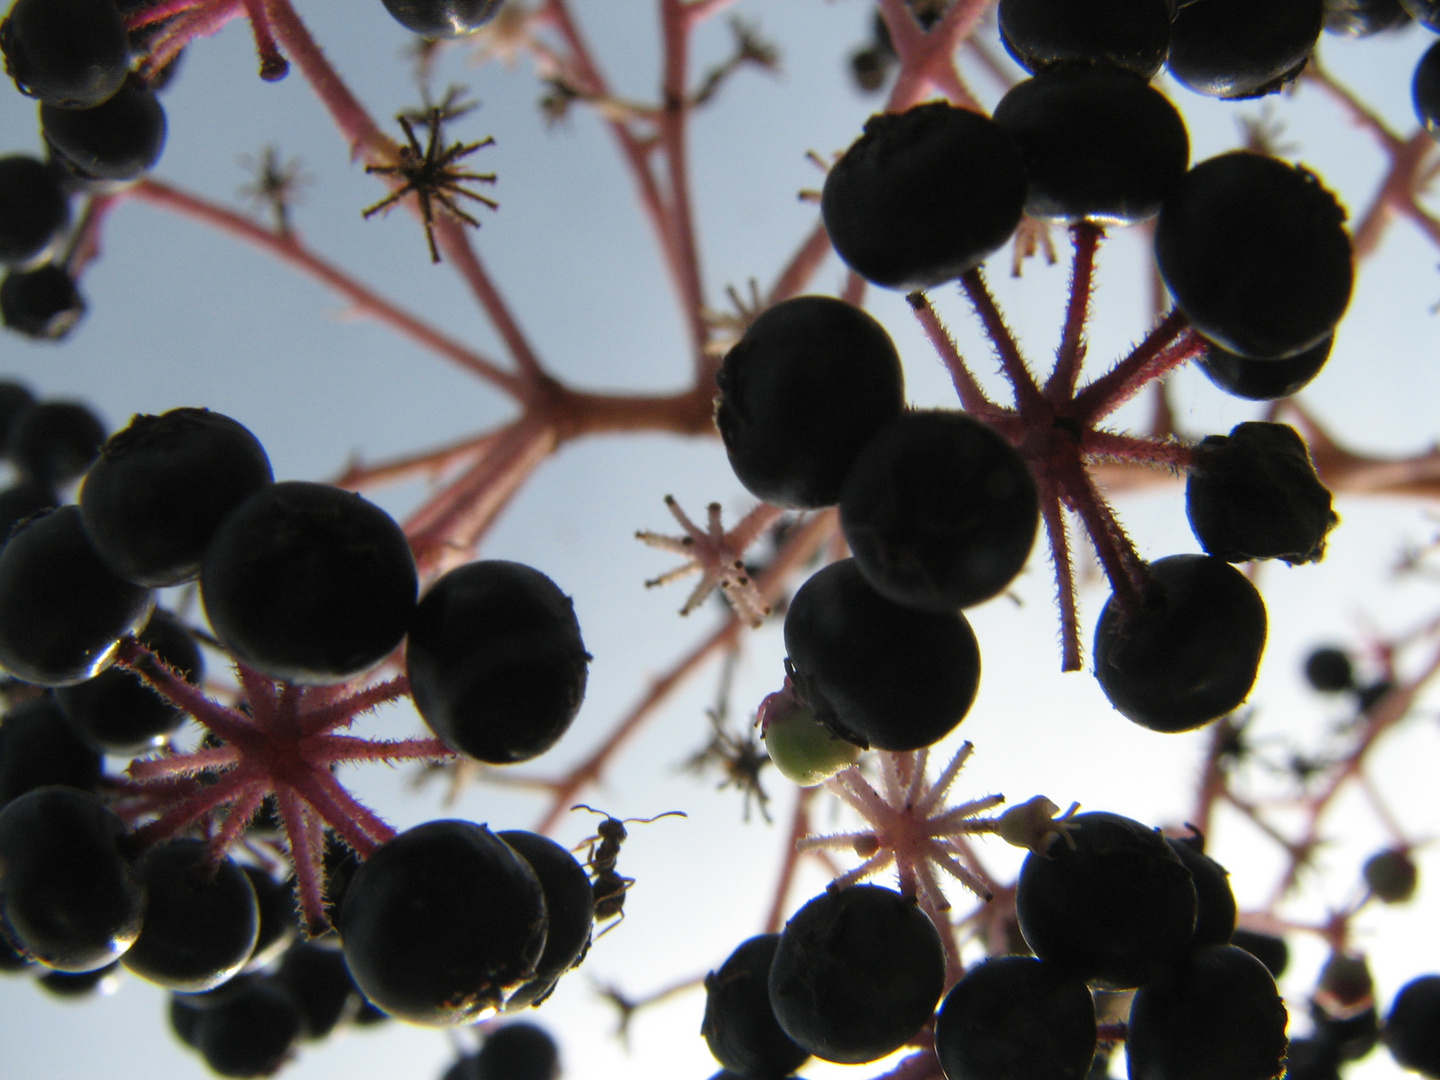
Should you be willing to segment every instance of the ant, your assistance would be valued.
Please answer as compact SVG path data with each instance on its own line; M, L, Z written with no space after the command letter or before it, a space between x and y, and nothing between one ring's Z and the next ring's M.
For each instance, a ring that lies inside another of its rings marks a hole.
M647 818L616 819L605 812L584 804L576 804L571 810L583 809L603 817L595 835L583 841L576 848L589 845L586 864L592 872L591 886L594 905L594 918L598 922L617 917L623 919L623 907L626 893L635 880L619 874L615 868L621 845L628 835L625 825L629 823L650 823L668 816L686 816L682 811L670 811Z

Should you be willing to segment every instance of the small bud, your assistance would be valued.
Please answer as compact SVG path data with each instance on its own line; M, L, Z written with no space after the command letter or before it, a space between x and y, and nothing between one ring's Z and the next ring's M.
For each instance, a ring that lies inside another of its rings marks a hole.
M1065 813L1057 818L1059 806L1043 796L1036 796L1027 801L1012 807L998 817L996 831L1002 839L1014 846L1028 849L1043 856L1055 837L1063 835L1073 850L1075 841L1068 835L1067 824L1079 809L1079 803L1073 803Z

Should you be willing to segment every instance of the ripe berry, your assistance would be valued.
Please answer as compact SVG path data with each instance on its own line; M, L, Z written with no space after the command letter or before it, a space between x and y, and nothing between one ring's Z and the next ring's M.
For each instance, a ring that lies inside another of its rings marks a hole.
M1287 1011L1265 965L1244 950L1223 944L1194 950L1180 966L1163 978L1143 986L1136 994L1130 1014L1126 1046L1130 1080L1264 1080L1284 1074Z
M154 592L118 578L99 559L85 534L77 507L70 504L29 520L19 526L0 553L0 665L22 680L52 687L91 679L108 665L121 638L144 625L154 605Z
M301 1031L302 1019L298 1005L285 987L276 980L258 978L249 981L197 1015L193 1022L193 1040L210 1070L222 1077L249 1078L269 1076L275 1073L291 1055Z
M7 444L15 419L36 400L34 395L26 386L10 381L0 381L0 449Z
M1307 658L1304 669L1305 677L1312 688L1320 692L1335 693L1350 691L1356 686L1352 664L1348 653L1337 647L1324 647L1314 650Z
M417 607L407 642L406 662L414 704L432 730L457 751L492 764L507 764L531 759L549 749L568 728L583 702L589 660L571 602L545 574L522 564L499 560L474 562L448 572L434 584Z
M0 29L0 49L4 52L6 70L21 92L53 105L82 110L103 103L120 88L129 71L128 41L122 18L113 0L16 0Z
M928 612L947 613L988 600L1003 591L1023 567L1033 545L1039 519L1039 499L1034 479L1021 455L995 430L961 412L909 412L882 428L859 454L844 484L840 506L842 527L858 567L872 587L890 600Z
M1102 63L1107 62L1148 80L1160 70L1168 50L1172 13L1166 0L1001 0L997 8L1001 42L1016 62L1032 74L1064 62Z
M511 1010L530 1004L537 1005L549 995L560 976L579 963L590 945L595 906L592 885L584 869L569 851L549 838L522 830L507 830L497 833L499 837L527 862L538 878L544 895L547 918L547 934L545 948L538 961L534 978L516 991L507 1004Z
M738 946L718 969L705 976L706 1003L701 1032L715 1058L725 1069L742 1076L760 1078L786 1078L811 1055L789 1037L776 1020L769 993L769 975L781 935L771 933L750 938Z
M1022 866L1015 899L1019 927L1034 954L1071 976L1112 989L1126 989L1150 982L1169 968L1191 944L1196 922L1197 896L1191 873L1159 832L1118 814L1097 812L1075 815L1043 851L1031 851Z
M980 653L972 630L960 612L931 613L900 605L876 592L865 580L853 558L825 566L803 584L794 597L785 618L784 637L797 698L835 735L859 746L898 751L912 750L935 743L960 723L973 702L980 678Z
M1211 342L1199 360L1199 365L1211 382L1226 393L1248 400L1275 400L1296 394L1312 381L1327 361L1335 338L1330 333L1318 344L1291 357L1276 360L1247 358L1228 351Z
M1322 25L1324 0L1195 0L1178 8L1171 30L1167 68L1178 81L1198 93L1229 99L1254 97L1276 91L1299 75L1318 39Z
M95 460L106 437L106 427L99 417L83 403L67 401L40 401L21 412L15 419L5 446L5 456L26 476L54 486L61 486L81 477Z
M1034 957L1003 956L989 958L972 967L944 998L935 1025L935 1050L947 1080L1080 1080L1086 1076L1096 1051L1096 1012L1091 994L1084 981L1062 975Z
M885 329L863 310L831 297L801 296L778 304L761 314L727 355L716 377L719 393L714 416L735 474L754 496L780 506L817 508L838 503L846 472L877 428L901 414L904 404L904 381L899 357Z
M1440 975L1427 975L1412 980L1399 990L1386 1019L1382 1036L1393 1058L1401 1067L1419 1072L1433 1080L1440 1077Z
M1192 947L1216 944L1229 944L1236 929L1237 907L1226 869L1204 853L1204 837L1196 831L1192 836L1180 838L1167 837L1166 841L1191 873L1197 896L1197 909L1195 927L1191 942Z
M1230 562L1276 558L1292 565L1317 561L1324 556L1326 537L1339 519L1331 508L1331 494L1320 480L1302 437L1289 425L1267 422L1245 422L1234 427L1228 436L1208 436L1196 447L1186 485L1186 510L1193 531L1206 552Z
M1332 332L1348 305L1353 278L1351 243L1343 224L1345 215L1335 198L1311 172L1259 154L1237 151L1209 159L1191 169L1164 201L1155 231L1155 256L1161 273L1177 304L1198 331L1230 351L1252 358L1271 359L1291 357L1316 345Z
M295 916L295 895L290 883L278 881L267 871L257 866L246 864L241 867L255 892L258 916L258 929L256 942L244 970L250 971L267 966L281 955L295 938L298 928Z
M0 159L0 261L9 264L25 263L44 253L70 222L69 203L62 182L62 174L52 165L26 155L12 155Z
M1035 218L1070 222L1085 220L1104 225L1129 225L1157 215L1163 199L1182 178L1189 163L1189 141L1184 121L1166 98L1139 75L1107 65L1070 64L1049 68L1011 88L995 109L994 120L1015 139L1023 150L1030 189L1025 212Z
M328 485L293 481L263 486L224 518L205 553L201 575L201 594L212 629L238 659L270 677L304 683L339 682L372 667L400 645L415 607L417 572L404 532L387 513L360 496Z
M59 498L52 485L40 480L23 480L16 486L0 491L0 547L6 541L16 525L23 520L43 511L53 509L59 505Z
M522 1022L515 1022L491 1031L472 1060L469 1080L557 1080L561 1072L558 1048L553 1038L539 1025Z
M156 95L139 80L132 79L104 103L87 109L79 110L44 104L40 108L41 133L54 158L77 176L86 180L128 181L137 179L157 163L164 147L167 128L165 112Z
M913 107L904 113L875 115L866 123L864 133L831 168L822 192L821 211L826 229L839 257L861 276L878 285L908 291L947 282L972 269L1008 240L1021 219L1027 188L1023 157L1016 143L990 118L939 101Z
M47 971L39 976L37 983L41 989L58 998L69 1000L76 1000L113 993L118 987L121 965L117 961L93 971L74 973L55 971Z
M1412 99L1418 119L1432 137L1440 137L1440 41L1428 49L1417 64L1412 81Z
M138 415L105 443L80 492L79 503L86 528L100 556L126 579L153 587L171 586L198 577L205 551L226 515L252 494L272 483L271 467L262 445L247 428L225 415L187 407L156 416Z
M191 993L213 989L237 974L253 952L258 935L258 910L255 892L242 868L228 857L214 863L203 840L178 838L150 849L137 864L136 872L148 895L143 930L121 962L137 975L172 990Z
M1236 928L1230 943L1244 949L1261 960L1273 977L1278 980L1287 968L1289 956L1287 944L1283 938L1240 928Z
M934 925L913 899L879 886L858 885L828 890L805 904L786 924L770 969L769 994L774 1014L784 1032L804 1049L827 1061L849 1064L871 1062L903 1046L930 1018L943 990L945 967L943 947Z
M140 934L146 894L121 847L126 825L93 794L61 786L37 788L10 802L0 814L0 931L18 948L52 969L70 972L92 971L110 964L131 947Z
M546 939L547 921L542 886L528 864L484 826L456 819L426 822L384 843L358 868L341 905L339 925L347 965L366 998L391 1015L420 1025L451 1026L481 1020L501 1007L513 991L533 978Z
M394 18L412 32L429 39L455 38L474 32L495 15L502 0L384 0L385 7Z
M1231 711L1244 701L1254 682L1266 639L1267 623L1264 604L1254 586L1241 572L1218 558L1201 555L1175 555L1150 564L1152 583L1139 609L1127 611L1112 597L1103 609L1095 632L1095 674L1109 702L1131 721L1156 731L1177 732L1195 729Z
M52 694L44 694L13 706L0 720L0 808L32 789L54 785L61 785L88 791L95 788L102 774L102 754L78 738Z
M57 264L45 264L30 270L9 270L0 281L0 320L10 329L35 339L56 341L65 338L85 313L86 304L78 289L74 278L66 268Z
M1415 863L1406 850L1392 848L1380 851L1368 858L1363 867L1363 877L1370 892L1384 903L1403 903L1414 897L1418 874Z
M293 997L301 1014L303 1039L323 1040L342 1022L358 1010L363 996L353 982L338 943L323 941L297 941L285 951L273 976Z

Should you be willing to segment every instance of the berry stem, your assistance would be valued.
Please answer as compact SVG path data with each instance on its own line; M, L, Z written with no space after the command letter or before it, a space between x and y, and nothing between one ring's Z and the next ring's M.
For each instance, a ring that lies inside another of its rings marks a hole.
M364 859L378 846L395 835L394 830L346 792L327 770L311 769L287 776L287 784L298 798L335 831Z
M1090 537L1116 598L1123 610L1136 610L1141 603L1149 580L1148 571L1134 546L1084 468L1076 464L1057 477L1059 494L1063 502L1078 514Z
M1083 666L1076 601L1073 569L1068 535L1059 498L1048 483L1041 484L1040 505L1055 571L1057 603L1059 607L1062 672L1080 671Z
M937 90L959 106L979 112L984 110L962 82L954 63L954 57L962 42L969 38L995 0L958 0L927 34L902 0L880 0L880 8L897 54L900 58L901 68L886 107L888 113L904 112Z
M311 826L310 814L299 798L289 788L279 788L275 793L290 852L290 860L296 872L296 890L302 917L311 936L320 936L328 927L328 921L325 915L324 902L323 842Z
M1188 321L1179 308L1170 311L1140 345L1104 375L1084 387L1075 397L1071 415L1092 423L1106 416L1132 397L1150 380L1156 378L1198 354L1206 347L1202 338L1192 332L1187 335ZM1178 346L1178 355L1172 356L1172 346ZM1162 356L1168 361L1161 363Z
M1084 329L1087 322L1093 287L1093 274L1097 249L1104 232L1098 227L1086 221L1071 227L1074 254L1067 311L1055 367L1045 386L1046 397L1056 406L1067 403L1073 396L1085 354Z
M1051 410L1024 361L1015 338L1007 325L986 285L982 271L978 267L961 276L960 284L980 318L1001 362L1003 371L1013 389L1018 410L1026 420L1037 420L1050 414Z
M382 704L400 699L409 693L408 679L404 676L398 676L389 680L369 685L354 693L325 704L307 709L302 718L301 733L306 736L322 735L353 720L358 714L371 711Z
M1151 464L1182 472L1194 462L1195 447L1170 439L1152 439L1090 429L1082 437L1080 447L1082 455L1087 459L1109 459L1126 462Z
M787 902L793 883L800 856L799 843L810 831L809 807L818 788L798 788L792 813L789 842L782 846L783 857L772 899L771 906L764 925L764 933L777 933L782 929Z
M458 757L455 751L438 738L418 738L402 740L372 740L349 736L330 736L319 737L314 744L314 759L321 764L350 763L365 761L390 763L409 760L433 761Z
M916 316L924 333L946 366L964 409L979 419L996 413L998 407L989 400L959 353L956 344L923 292L917 291L907 295L906 299Z
M142 785L151 786L151 782L168 777L193 776L210 769L233 766L238 760L238 752L232 745L204 748L181 754L172 754L157 758L134 760L126 770L133 780Z
M289 73L289 63L279 51L268 17L263 6L264 0L244 0L245 9L250 20L260 62L259 74L262 80L272 82L282 79Z

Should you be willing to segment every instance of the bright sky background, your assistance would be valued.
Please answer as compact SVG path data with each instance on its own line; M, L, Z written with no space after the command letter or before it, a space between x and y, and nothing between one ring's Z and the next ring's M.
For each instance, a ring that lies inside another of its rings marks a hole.
M369 322L349 318L335 295L233 241L144 205L128 205L112 215L103 258L84 278L91 313L61 348L0 336L0 376L22 380L43 396L84 398L115 428L135 413L202 405L234 416L262 438L280 479L328 479L353 456L372 461L494 426L508 406L485 386ZM706 740L718 673L713 665L674 699L587 800L617 815L690 814L633 829L619 868L636 879L625 920L532 1018L558 1034L572 1080L703 1077L716 1070L698 1033L703 995L683 995L635 1020L629 1053L608 1035L615 1016L595 1001L591 983L615 983L636 997L713 968L764 921L794 790L768 775L776 825L741 821L740 797L676 772ZM563 378L590 389L678 390L689 373L683 327L623 166L597 119L581 110L547 128L530 66L471 68L452 51L437 81L466 83L483 106L452 127L453 138L497 140L472 160L498 173L499 214L483 212L478 247L544 360ZM516 772L550 776L587 753L655 677L715 624L716 606L680 620L685 587L646 592L640 584L673 564L632 539L635 529L668 530L667 492L695 514L718 499L732 520L752 503L729 472L718 442L651 437L585 441L546 465L501 521L482 553L532 563L573 595L594 664L582 717L552 755ZM864 0L746 0L735 7L783 49L783 72L740 74L693 123L693 164L707 297L722 307L725 284L768 283L816 219L795 193L821 181L804 152L843 150L878 103L850 87L845 57L868 37L872 6ZM241 22L193 48L166 100L171 136L157 176L232 206L249 177L240 162L271 142L315 177L297 211L298 229L318 251L453 334L499 356L498 342L452 272L430 265L421 231L407 213L360 222L383 189L356 166L297 71L277 86L259 82L249 29ZM944 751L968 737L977 745L960 797L1003 792L1015 803L1037 793L1162 824L1185 819L1202 736L1156 736L1110 711L1088 673L1060 677L1049 562L1038 550L1015 592L971 613L986 664L979 702ZM1308 648L1321 640L1360 645L1367 627L1392 634L1435 612L1440 589L1390 575L1398 553L1436 531L1422 506L1347 497L1324 565L1263 573L1273 632L1254 700L1264 732L1314 735L1343 712L1301 689L1297 667ZM1440 374L1434 363L1440 256L1401 224L1363 275L1329 368L1303 399L1349 445L1375 453L1419 452L1434 442ZM112 998L61 1003L16 978L0 980L0 1079L167 1080L203 1076L203 1065L167 1032L164 992L130 977ZM376 0L302 0L297 6L337 68L378 118L418 104L404 32ZM455 1053L447 1035L391 1024L307 1048L284 1075L295 1080L436 1080ZM1303 159L1358 213L1380 176L1381 158L1311 89L1273 107ZM398 827L453 814L508 829L533 825L543 803L507 790L470 789L448 810L436 785L415 792L408 770L354 770L356 790ZM575 0L574 8L620 95L651 101L658 81L654 5L636 0ZM1380 42L1324 41L1324 59L1401 132L1410 132L1409 72L1430 39L1418 29ZM1358 924L1385 1003L1409 977L1440 969L1433 890L1407 909L1367 913ZM1144 247L1128 235L1102 250L1091 374L1147 330ZM1417 839L1440 833L1433 793L1440 751L1432 705L1429 715L1377 757L1376 780ZM1033 357L1041 362L1059 335L1066 271L1031 264L1019 284L1006 276L1008 252L993 261L992 282ZM1348 899L1362 861L1385 837L1362 803L1336 808L1346 841L1326 851L1302 916ZM902 348L912 402L953 405L949 383L896 294L868 301ZM1175 487L1118 501L1144 555L1196 550ZM1230 869L1242 907L1266 896L1279 860L1243 823L1221 816L1210 849ZM1188 371L1178 376L1177 421L1197 438L1257 414ZM779 626L751 637L736 681L731 714L744 719L781 679ZM1188 113L1194 161L1236 145L1235 117L1270 105L1218 105L1167 85ZM33 103L8 89L0 97L0 147L38 152ZM979 370L993 367L958 297L940 290L935 301ZM1300 1012L1323 952L1296 939L1285 989ZM698 36L697 73L728 51L730 35L720 22ZM1093 576L1081 595L1087 642L1105 591ZM374 725L395 736L419 731L414 715L396 709ZM398 515L420 498L418 485L374 496ZM1350 1075L1357 1079L1396 1074L1383 1050ZM578 844L594 822L578 813L559 838ZM792 911L824 884L813 870L792 895ZM830 260L812 286L833 293L843 272ZM977 72L971 85L992 106L1001 88ZM993 866L1019 865L1017 853L988 844ZM1421 855L1422 893L1440 861L1429 848ZM809 1077L881 1072L809 1065Z

